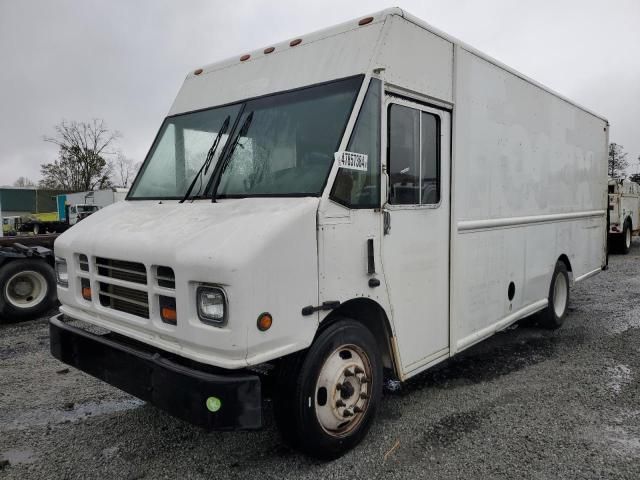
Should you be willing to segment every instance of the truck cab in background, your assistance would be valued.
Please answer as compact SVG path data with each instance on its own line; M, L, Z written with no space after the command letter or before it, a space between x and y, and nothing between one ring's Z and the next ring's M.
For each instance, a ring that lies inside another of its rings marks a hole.
M4 235L13 236L17 235L17 232L19 232L22 224L22 216L9 216L7 217L2 217L2 232Z
M609 237L609 250L613 253L627 254L630 249L633 235L637 234L640 230L640 185L630 180L609 178L608 187L609 229L608 233Z
M69 226L73 226L81 220L98 211L100 207L96 205L88 204L74 204L68 206L68 222Z

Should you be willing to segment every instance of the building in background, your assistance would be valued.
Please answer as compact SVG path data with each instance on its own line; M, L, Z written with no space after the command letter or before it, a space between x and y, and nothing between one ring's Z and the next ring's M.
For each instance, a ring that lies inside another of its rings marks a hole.
M16 187L4 186L0 188L0 205L2 205L2 216L6 217L11 216L21 216L53 212L57 212L56 196L64 192L61 190L41 189L30 187Z

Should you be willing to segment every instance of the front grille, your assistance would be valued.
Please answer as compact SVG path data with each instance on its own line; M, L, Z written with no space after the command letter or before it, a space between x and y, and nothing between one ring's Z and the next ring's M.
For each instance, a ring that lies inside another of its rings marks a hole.
M161 266L157 266L157 282L159 286L172 289L175 289L175 275L173 269L169 267Z
M110 331L101 327L79 320L71 318L72 317L63 316L59 319L64 323L74 327L95 335L102 336L106 335L110 333Z
M99 275L125 281L147 285L147 275L145 266L141 263L96 257L96 267Z
M149 304L147 292L137 290L116 285L100 282L100 286L99 299L102 306L148 319L149 317Z
M85 254L80 254L79 257L79 262L80 270L82 271L89 272L89 267L88 258Z

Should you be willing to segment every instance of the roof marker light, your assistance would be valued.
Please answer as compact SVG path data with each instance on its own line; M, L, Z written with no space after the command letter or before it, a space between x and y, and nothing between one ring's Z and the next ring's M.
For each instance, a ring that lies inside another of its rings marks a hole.
M370 23L374 20L374 17L367 17L362 19L358 22L359 27L360 26L366 25Z
M250 56L249 54L246 54L240 57L240 61L242 61L242 62L247 60L251 57Z
M266 54L272 53L275 49L274 47L269 47L265 49L263 53Z
M298 38L299 39L292 40L289 45L292 47L299 45L302 41L302 39Z

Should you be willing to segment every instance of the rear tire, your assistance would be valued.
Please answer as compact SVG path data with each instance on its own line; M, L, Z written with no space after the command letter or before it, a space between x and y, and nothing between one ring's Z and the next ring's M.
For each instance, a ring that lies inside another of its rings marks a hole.
M619 238L619 244L618 251L622 254L628 254L630 250L631 246L632 232L632 228L628 220L624 225L622 233Z
M540 321L543 327L551 329L556 329L562 326L567 314L570 295L569 278L567 267L564 262L558 261L556 264L549 289L548 306L541 312Z
M0 268L0 315L9 320L16 320L37 318L53 306L57 298L55 274L53 268L43 260L19 259L7 263Z
M383 370L377 343L372 333L360 323L350 319L343 319L331 325L321 332L306 353L294 355L284 360L279 370L279 376L274 397L274 413L276 422L284 440L292 446L313 457L324 459L332 459L341 456L359 443L367 433L373 420L382 392Z

